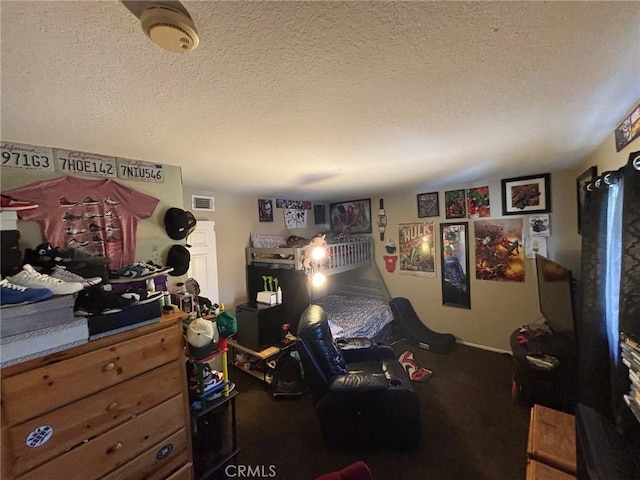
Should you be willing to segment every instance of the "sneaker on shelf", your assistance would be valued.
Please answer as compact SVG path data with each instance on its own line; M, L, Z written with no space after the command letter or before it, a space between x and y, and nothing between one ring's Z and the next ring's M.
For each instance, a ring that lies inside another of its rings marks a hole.
M84 213L84 217L87 219L90 219L102 217L102 215L98 214L99 213L89 211L89 212Z
M22 271L13 276L6 278L9 282L26 287L33 288L46 288L52 291L54 295L61 295L77 293L84 288L82 284L78 282L66 282L56 278L37 272L34 267L29 264L25 264Z
M222 372L213 369L207 364L203 364L201 368L203 368L202 374L195 368L192 372L189 379L189 389L194 392L200 395L205 395L224 383L224 378ZM201 374L202 376L202 382L203 390L202 392L200 386L201 380Z
M53 292L47 288L31 288L15 284L10 282L6 279L2 279L0 282L0 306L25 304L26 303L33 303L48 299L53 296Z
M37 208L40 206L32 202L27 201L23 201L17 200L7 195L1 194L0 210L7 211L20 211Z
M110 197L106 197L103 202L107 205L115 206L120 204L120 202L115 200Z
M94 235L92 238L92 243L104 243L104 240L98 235Z
M76 248L56 249L52 252L57 257L68 259L75 262L81 262L88 265L98 266L110 263L110 259L86 249L81 246Z
M90 232L98 232L103 230L103 228L99 225L93 222L89 224L89 228L88 226Z
M165 294L161 291L155 291L149 292L144 288L140 288L130 287L123 293L121 293L121 297L133 300L137 305L146 304L156 300L158 300Z
M111 219L119 218L119 215L112 210L108 210L103 217Z
M83 316L115 313L119 312L133 304L133 300L124 298L118 294L113 292L108 292L103 289L101 285L97 285L88 288L79 293L75 303L74 315L83 315Z
M60 207L64 207L68 208L73 207L79 205L79 202L74 202L67 199L66 196L64 196L59 198L59 203Z
M109 231L119 231L122 229L116 225L112 224L110 224L106 226L106 230Z
M134 263L135 266L138 266L149 271L150 273L155 275L159 274L166 273L172 270L172 267L163 266L156 264L149 260L145 263L139 262Z
M53 270L51 276L66 282L78 282L82 284L84 288L91 286L100 284L102 281L102 277L90 277L86 278L71 272L65 267L60 265L56 265Z
M109 273L110 278L117 279L138 279L147 277L151 275L151 269L144 267L139 264L131 264L133 265L128 265L116 270L110 270Z

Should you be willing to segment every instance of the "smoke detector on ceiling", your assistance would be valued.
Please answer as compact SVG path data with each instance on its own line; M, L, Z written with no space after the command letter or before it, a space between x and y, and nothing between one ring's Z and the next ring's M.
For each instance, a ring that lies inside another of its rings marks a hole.
M154 4L144 9L140 15L140 19L143 30L148 37L155 43L164 49L172 52L183 53L194 50L199 45L199 38L194 24L189 16L180 11L166 5Z

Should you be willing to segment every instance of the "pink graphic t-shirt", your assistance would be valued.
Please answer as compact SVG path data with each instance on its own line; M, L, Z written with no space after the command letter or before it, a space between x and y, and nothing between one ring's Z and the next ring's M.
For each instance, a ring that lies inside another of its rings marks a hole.
M42 226L46 241L55 247L78 248L96 255L104 255L111 260L109 268L113 269L132 264L135 260L136 236L138 220L150 217L160 200L130 188L110 179L93 180L69 176L64 176L4 192L15 199L26 200L39 204L39 208L17 212L22 220L37 220Z

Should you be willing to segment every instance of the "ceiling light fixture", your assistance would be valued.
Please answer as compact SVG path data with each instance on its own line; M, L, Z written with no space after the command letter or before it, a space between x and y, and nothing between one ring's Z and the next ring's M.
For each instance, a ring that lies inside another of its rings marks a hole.
M166 50L177 53L185 53L193 50L199 45L199 38L194 24L188 15L167 5L153 4L143 10L140 15L140 19L143 30L148 37L155 43Z

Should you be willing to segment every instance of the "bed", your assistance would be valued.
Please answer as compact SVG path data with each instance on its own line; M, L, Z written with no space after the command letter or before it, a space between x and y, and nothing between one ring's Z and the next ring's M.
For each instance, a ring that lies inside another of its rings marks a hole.
M389 306L390 295L374 260L373 253L373 238L365 235L326 234L328 255L320 266L320 271L329 277L326 288L318 291L309 287L308 277L311 272L305 259L310 255L309 240L297 242L297 246L290 246L293 240L278 236L251 234L252 246L246 249L248 277L248 291L250 299L255 299L255 290L262 285L261 280L266 277L277 277L280 283L285 282L287 288L283 285L285 306L288 298L295 296L296 307L291 310L291 316L296 318L309 303L321 305L327 314L334 338L366 337L382 342L391 335L393 315ZM297 327L297 321L289 319L290 323Z
M291 237L287 238L275 235L269 235L251 234L251 240L252 246L246 249L246 257L247 265L271 266L275 268L291 268L297 270L308 270L308 264L304 261L309 258L311 249L307 242L300 242L300 237L295 237L298 245L292 245ZM337 235L325 234L328 253L321 266L322 272L326 275L332 275L371 265L373 261L373 238L366 236L341 234Z
M334 338L350 338L361 337L368 338L378 341L383 341L389 336L393 314L388 303L380 299L357 296L353 296L329 294L312 302L321 306L327 315L332 333Z

